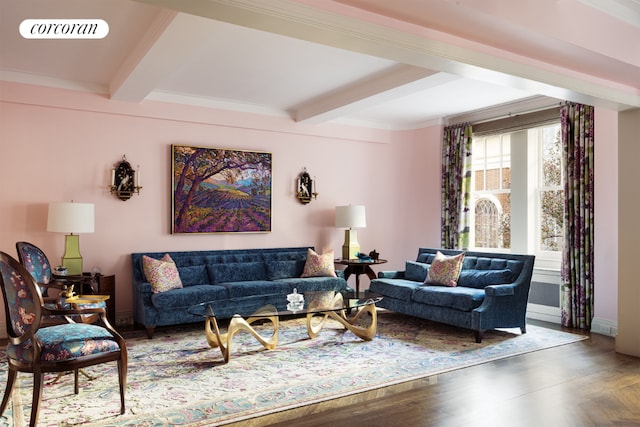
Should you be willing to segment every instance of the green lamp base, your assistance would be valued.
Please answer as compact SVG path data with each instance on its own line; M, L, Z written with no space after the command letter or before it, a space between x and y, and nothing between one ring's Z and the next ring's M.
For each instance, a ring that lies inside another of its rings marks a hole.
M83 262L79 247L79 235L69 234L71 235L66 235L65 242L65 252L62 258L62 264L67 270L69 275L81 275L83 271Z

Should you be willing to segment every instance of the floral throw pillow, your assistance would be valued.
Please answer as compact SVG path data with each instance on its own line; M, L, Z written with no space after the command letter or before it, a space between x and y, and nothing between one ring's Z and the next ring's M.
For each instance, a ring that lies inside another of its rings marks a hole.
M147 280L151 285L153 293L159 293L174 289L183 287L176 265L169 254L165 254L161 260L159 260L143 255L143 269Z
M309 247L303 272L301 277L337 277L335 272L334 261L334 251L331 250L321 255L318 254Z
M427 277L424 283L432 285L440 285L452 287L457 286L457 281L461 271L465 254L463 253L453 256L446 256L439 251L437 251L436 255L432 262L428 272Z

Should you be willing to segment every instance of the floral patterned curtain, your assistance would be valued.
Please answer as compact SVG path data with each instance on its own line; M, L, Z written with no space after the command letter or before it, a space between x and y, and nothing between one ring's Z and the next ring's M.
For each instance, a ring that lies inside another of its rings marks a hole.
M594 110L592 106L570 103L561 108L562 141L566 175L565 184L565 237L562 266L562 326L590 329L593 316L594 300L594 184Z
M444 127L442 158L442 214L441 243L443 248L452 249L456 248L465 249L469 247L469 223L472 212L470 204L471 198L471 156L472 126L467 123Z

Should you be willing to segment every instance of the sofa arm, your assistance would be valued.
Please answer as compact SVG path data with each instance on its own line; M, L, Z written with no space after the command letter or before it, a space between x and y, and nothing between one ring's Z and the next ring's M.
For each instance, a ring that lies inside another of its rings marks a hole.
M378 273L378 278L395 279L403 279L405 276L405 271L381 271L379 272Z
M508 284L504 285L491 285L484 287L486 296L494 297L507 296L511 296L515 294L514 287L512 284Z

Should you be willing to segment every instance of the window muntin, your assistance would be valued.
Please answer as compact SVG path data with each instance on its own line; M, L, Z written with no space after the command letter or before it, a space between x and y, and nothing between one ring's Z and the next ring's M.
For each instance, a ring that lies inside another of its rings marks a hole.
M474 214L471 220L471 247L477 249L486 249L509 252L512 248L512 239L515 233L521 243L524 239L527 251L551 262L550 267L559 267L563 238L564 181L559 122L547 125L534 127L525 131L525 137L513 139L513 133L508 132L499 134L474 137L472 147L473 152L472 197ZM517 200L526 200L528 213L526 220L511 221L511 208L512 192L521 196ZM512 171L512 155L526 156L526 167L517 167Z
M473 170L472 181L474 207L473 230L471 234L473 245L477 248L506 249L510 248L510 194L511 190L510 159L510 134L501 134L473 140L472 147Z

